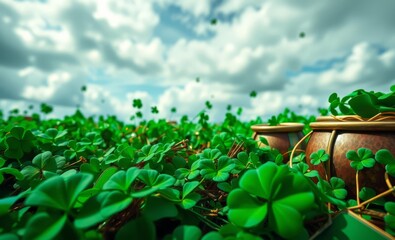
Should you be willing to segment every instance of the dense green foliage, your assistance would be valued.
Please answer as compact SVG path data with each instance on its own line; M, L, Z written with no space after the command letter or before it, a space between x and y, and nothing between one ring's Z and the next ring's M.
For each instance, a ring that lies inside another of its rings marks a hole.
M185 115L176 123L163 120L144 120L140 110L144 105L139 99L135 99L132 106L138 111L131 119L137 124L127 124L112 116L98 118L86 117L79 111L62 119L44 119L38 113L26 118L14 111L6 121L0 114L0 239L123 239L137 237L141 239L307 239L314 231L311 225L323 224L319 220L328 213L325 203L331 203L339 209L351 206L353 202L345 201L347 193L342 180L334 177L327 181L321 178L316 171L310 171L303 154L295 156L293 168L277 160L280 153L267 146L259 148L256 140L252 139L251 125L263 122L260 118L250 122L242 122L239 117L241 110L233 114L230 106L222 123L210 123L206 112L202 111L191 121ZM347 154L353 166L358 170L376 163L374 156L365 149ZM309 123L316 118L299 116L286 108L282 113L269 119L270 124L285 122L305 122L307 132ZM385 165L389 174L394 175L392 154L384 150L376 154L377 161ZM310 156L314 165L323 164L329 157L321 150ZM386 203L388 228L393 228L393 206ZM41 110L45 114L53 110L46 104ZM211 102L206 102L207 110L212 107ZM152 106L152 112L157 113L158 109ZM316 179L318 184L313 183L312 178Z
M392 85L388 93L379 92L371 91L367 91L363 89L359 89L352 92L341 98L340 98L336 92L330 95L328 100L330 104L329 111L334 115L358 115L363 118L370 118L380 113L395 112L395 85Z

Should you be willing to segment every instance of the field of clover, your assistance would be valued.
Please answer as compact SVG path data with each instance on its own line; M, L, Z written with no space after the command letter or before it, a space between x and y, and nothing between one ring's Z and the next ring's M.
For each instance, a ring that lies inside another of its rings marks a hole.
M49 119L44 116L52 111L52 106L41 104L40 112L27 116L14 109L6 120L0 111L0 239L150 239L288 239L306 239L316 231L328 211L326 204L330 203L341 209L353 204L345 200L347 193L342 180L334 177L327 181L319 177L316 171L308 171L309 166L303 160L305 156L301 154L295 157L293 167L283 163L281 154L268 146L259 147L257 140L252 139L251 125L264 122L261 118L248 122L241 121L242 108L233 111L230 105L222 123L211 123L207 111L212 108L210 101L205 102L206 107L192 119L184 116L175 122L162 119L145 120L142 111L144 105L140 99L135 99L132 104L137 113L130 118L134 124L125 124L113 116L86 117L79 109L73 115L58 119ZM272 125L282 122L300 122L305 124L307 133L309 123L315 120L315 116L300 116L286 108L282 113L265 121ZM357 170L371 165L372 161L365 150L350 152L350 159ZM327 160L325 151L319 151L311 155L311 163L316 165ZM395 160L384 151L379 158L394 172ZM388 223L394 225L395 206L391 203L386 205ZM158 113L158 108L151 107L152 114ZM314 183L310 178L318 178L318 184ZM321 114L327 114L326 109L320 109ZM365 195L375 195L365 189Z

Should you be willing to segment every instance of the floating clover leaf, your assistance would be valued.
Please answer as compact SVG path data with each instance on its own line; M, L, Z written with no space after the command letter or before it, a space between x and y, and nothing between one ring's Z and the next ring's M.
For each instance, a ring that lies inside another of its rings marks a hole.
M160 113L159 112L158 108L156 106L152 106L154 107L151 107L151 113L156 114Z
M390 232L391 234L395 234L395 202L386 202L384 206L384 207L388 214L384 217L384 219L386 226L386 231Z
M373 158L373 154L371 150L364 148L359 148L357 151L351 150L346 153L346 157L352 162L350 164L352 168L356 169L357 171L361 170L366 167L366 168L370 168L374 166L375 162L375 159Z
M211 179L214 181L219 182L226 181L228 178L230 174L229 172L234 169L235 165L235 163L229 157L225 156L222 156L218 159L217 166L215 166L215 162L212 160L207 159L198 161L200 162L199 166L201 169L200 174L206 179Z
M257 96L257 92L255 91L251 91L250 93L250 97L253 98Z
M314 195L306 178L301 175L290 173L288 166L277 166L275 163L267 162L255 170L249 170L240 178L240 188L230 192L227 201L229 209L228 217L231 222L238 226L249 228L256 226L261 223L266 219L269 227L282 237L287 238L295 237L303 231L303 213L308 210L312 209L314 205Z
M6 143L7 147L4 153L5 156L9 158L17 159L21 159L23 157L24 153L29 153L32 149L33 145L32 141L34 140L34 136L30 130L26 130L22 127L13 127L10 131L6 138Z
M92 175L84 173L78 173L67 178L60 176L55 176L45 181L38 186L25 201L25 205L42 206L58 209L68 212L74 205L76 201L79 194L88 186L89 186L93 179Z
M310 155L311 161L311 162L313 165L317 165L321 163L325 162L329 160L329 156L326 152L325 154L325 150L321 149L316 152L314 152Z
M141 109L143 105L142 106L142 102L141 99L134 99L133 102L133 107L139 109Z
M206 101L205 104L208 109L211 109L213 106L210 101Z
M390 175L394 177L395 177L395 158L392 154L388 149L381 149L377 151L375 157L378 162L385 165L386 172Z
M40 105L40 109L42 113L47 114L51 113L53 111L53 107L45 103L43 103Z

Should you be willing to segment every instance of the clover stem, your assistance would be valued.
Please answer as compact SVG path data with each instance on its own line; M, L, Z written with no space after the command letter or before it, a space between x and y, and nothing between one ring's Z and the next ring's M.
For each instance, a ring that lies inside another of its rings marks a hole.
M311 135L312 135L313 131L311 131L308 133L297 142L294 146L291 152L290 156L289 160L290 158L289 164L292 169L293 162L292 161L292 160L295 152L299 145L306 139Z
M359 170L357 170L356 173L356 196L357 204L360 205L359 190Z
M192 210L188 210L193 213L203 222L208 226L217 231L219 230L221 226L220 226L203 216L202 216L198 213Z
M395 187L393 188L392 188L375 196L376 197L370 198L371 199L365 201L358 205L351 207L347 208L351 210L360 208L367 204L368 204L374 201L391 193L394 191L395 191Z
M22 167L22 164L19 158L17 158L17 160L19 164L20 167Z
M214 211L219 210L217 209L213 209L215 210L207 208L200 206L194 206L194 208L196 208L207 211L211 212Z

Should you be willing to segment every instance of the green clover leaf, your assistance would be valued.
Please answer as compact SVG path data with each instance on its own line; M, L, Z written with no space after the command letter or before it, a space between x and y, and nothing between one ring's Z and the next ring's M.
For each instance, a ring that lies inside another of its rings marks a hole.
M138 191L131 194L132 197L136 197L138 198L147 196L159 190L165 189L171 186L173 186L176 180L173 176L166 174L159 174L159 172L155 170L149 169L142 169L139 175L138 174L138 179L147 185L144 188Z
M228 157L226 156L222 156L218 159L217 166L215 166L215 162L212 160L207 159L198 161L200 162L199 166L201 169L200 174L206 179L212 179L213 181L220 182L225 181L229 178L230 174L230 171L234 169L235 165L234 161Z
M268 162L253 170L249 170L243 174L240 180L240 188L231 191L227 200L229 211L228 216L230 221L237 226L249 228L263 223L266 218L267 224L278 234L282 237L287 238L295 237L303 231L303 213L308 210L314 208L314 195L309 184L304 176L290 172L288 166L278 166L272 162Z
M384 218L384 219L386 226L386 231L387 231L393 234L395 233L395 202L386 202L384 206L384 207L387 212L387 214Z
M68 212L74 205L76 201L78 196L86 187L90 185L93 179L92 175L84 173L79 173L69 177L57 176L52 177L48 179L43 182L35 189L33 191L26 200L25 203L27 205L39 206L43 206L61 210Z
M310 155L311 161L311 162L313 165L317 165L321 163L325 162L329 160L329 156L326 152L325 154L325 150L321 149L316 152L314 152Z
M351 160L350 166L358 171L363 169L366 168L372 168L376 162L374 158L373 159L373 154L371 150L366 148L358 148L357 152L353 150L349 150L346 154L347 159Z
M387 173L392 176L395 177L395 158L392 154L388 149L381 149L376 152L375 157L377 161L378 162L384 165Z
M21 159L25 153L27 153L31 151L33 147L33 145L32 141L34 140L34 136L30 130L26 130L22 127L14 127L10 130L10 134L7 135L5 140L7 147L4 153L5 156L9 158L17 159Z

